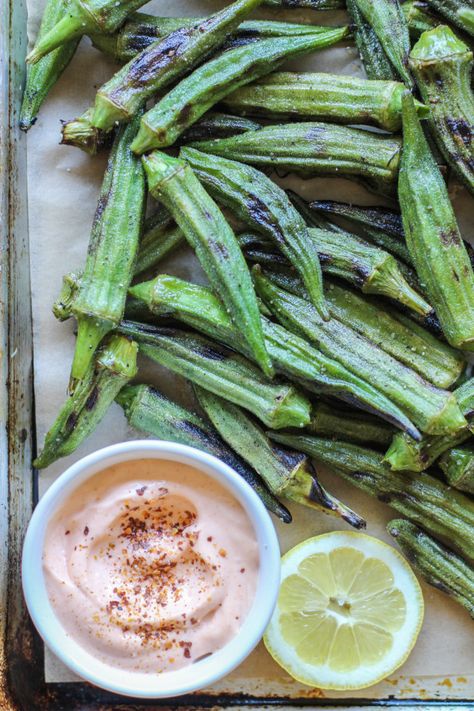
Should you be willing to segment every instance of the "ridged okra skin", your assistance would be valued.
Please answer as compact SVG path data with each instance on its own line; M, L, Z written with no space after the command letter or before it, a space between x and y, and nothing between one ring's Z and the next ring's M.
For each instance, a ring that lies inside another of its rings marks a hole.
M402 11L405 17L411 38L418 38L423 32L428 31L441 24L442 20L431 12L428 3L423 0L408 0L401 5Z
M305 8L317 10L329 10L340 9L344 7L344 4L342 0L264 0L263 4L265 5L286 8Z
M28 67L26 81L20 114L20 129L27 132L36 121L39 110L51 89L65 70L75 53L79 40L76 38L65 43L41 59L33 66ZM65 0L47 0L44 10L38 36L38 40L45 36L63 16L65 11Z
M185 237L183 232L176 224L168 211L163 207L144 221L143 232L139 245L134 274L136 276L156 266L169 254L185 242Z
M197 122L190 127L181 137L183 143L200 140L207 140L211 138L225 138L243 133L250 130L259 130L260 124L247 118L219 112L208 112Z
M141 233L146 195L145 177L142 164L129 149L140 117L132 123L119 129L109 158L92 227L85 267L72 306L72 311L78 322L78 331L71 375L71 386L83 377L101 339L119 323L123 316L127 291L133 276L135 259Z
M370 190L384 194L392 194L397 177L401 147L399 138L382 136L370 132L344 126L314 122L306 122L269 126L234 137L194 143L192 147L204 152L247 163L252 165L295 172L309 177L321 174L360 179Z
M348 27L328 28L327 31L300 37L276 37L255 42L229 50L203 64L182 80L172 89L150 110L142 118L140 129L133 144L133 150L140 154L155 148L161 148L173 145L180 135L203 115L207 111L233 90L274 71L283 61L335 44L348 34Z
M389 522L387 529L389 533L396 541L404 554L415 569L429 584L453 598L457 602L465 608L474 619L474 570L463 558L427 534L423 529L404 519L396 519Z
M354 373L369 382L399 406L423 432L444 434L457 431L465 426L466 422L453 395L447 391L436 388L411 370L362 336L333 317L330 321L324 323L308 301L280 288L256 267L253 272L257 293L278 320L285 326L312 342L327 355L337 360Z
M474 350L474 275L468 253L462 239L444 180L431 153L417 116L412 97L407 93L403 99L403 126L404 140L400 168L398 191L406 242L419 278L439 319L445 336L452 346L467 350Z
M445 453L440 460L440 466L444 473L446 479L450 486L473 495L474 493L474 448L471 444L463 447L455 447Z
M474 8L471 0L426 0L429 7L441 15L451 23L453 23L456 27L474 37Z
M386 54L396 71L408 87L413 87L413 81L408 68L408 57L410 50L410 41L408 27L399 0L362 0L355 0L356 5L377 36Z
M474 194L474 96L471 86L471 79L473 64L473 54L469 47L456 36L449 27L443 25L424 33L413 48L410 55L410 65L423 98L430 109L428 121L433 136L441 153L460 181Z
M357 4L357 0L347 0L346 5L347 11L352 20L354 36L357 48L366 72L368 78L374 80L398 80L399 76L389 59L386 53L372 26L366 21Z
M112 33L123 23L128 15L146 3L147 0L67 0L67 12L64 12L64 6L62 0L58 0L62 10L56 22L44 33L40 33L34 48L27 57L27 61L33 64L37 62L44 56L68 42L80 38L83 34L96 33Z
M337 361L327 357L319 350L314 348L305 340L262 316L262 321L266 345L277 372L303 384L306 389L321 394L328 394L342 401L375 414L414 436L419 436L416 429L400 409L372 386L349 371ZM152 313L171 316L251 358L245 343L239 335L226 310L210 289L167 275L160 275L156 279L133 286L130 290L132 297L148 305Z
M261 0L238 0L219 12L202 20L195 25L178 29L148 46L121 69L105 84L100 88L96 96L92 123L95 127L105 130L110 130L116 122L130 121L134 114L144 105L146 101L166 86L188 72L208 54L224 42L226 36L236 28L247 14L260 4Z
M347 124L367 124L377 126L391 132L398 131L401 127L401 102L404 86L401 82L367 80L352 76L324 73L301 73L283 72L273 74L249 85L238 89L226 97L223 102L230 110L238 114L270 117L275 118L295 118L303 120L316 120ZM419 103L418 108L422 117L429 112Z
M272 381L264 376L258 368L245 358L212 341L198 335L176 329L161 328L127 321L121 323L120 332L131 337L132 333L139 344L140 352L156 362L206 389L219 394L234 403L250 410L268 426L277 428L286 427L302 427L309 423L311 406L307 398L295 386L283 381Z
M468 561L474 562L474 501L460 492L453 490L437 478L426 473L411 473L393 472L383 461L383 454L374 450L345 442L313 437L309 435L289 435L273 431L270 435L273 440L307 454L319 462L327 464L336 473L362 490L398 511L401 515L421 526L430 534L436 537L440 536L450 541Z
M286 523L290 523L292 519L288 510L269 491L255 472L253 468L249 466L228 447L211 425L196 414L171 401L156 389L148 385L126 385L116 397L116 401L123 409L130 426L140 431L145 432L160 440L169 441L187 445L215 456L240 474L262 499L266 507Z
M189 166L184 161L159 153L155 152L143 159L151 194L163 203L170 212L196 254L212 286L220 296L241 334L250 347L251 352L262 369L268 375L272 375L272 365L265 346L258 304L248 268L234 233L219 208L203 187Z
M207 391L195 386L195 392L201 406L221 436L233 450L255 468L273 493L319 511L338 516L357 529L365 527L365 521L348 507L324 489L318 480L315 471L305 455L286 450L273 443L256 423L238 407Z
M184 148L179 155L188 162L206 188L215 199L233 210L241 220L270 239L281 251L300 275L312 302L324 319L328 318L327 309L324 304L321 269L316 251L312 247L307 227L303 219L290 202L285 192L277 184L255 168L238 162L203 153L191 148Z
M72 453L93 431L101 420L118 393L137 373L136 361L138 348L136 344L123 336L112 335L96 353L93 361L89 363L86 373L73 394L64 403L54 423L46 435L42 451L34 462L36 468L45 468L58 459Z
M357 443L370 444L383 447L389 444L394 434L394 428L372 416L363 414L357 411L341 410L320 401L313 408L311 423L305 429L313 434Z

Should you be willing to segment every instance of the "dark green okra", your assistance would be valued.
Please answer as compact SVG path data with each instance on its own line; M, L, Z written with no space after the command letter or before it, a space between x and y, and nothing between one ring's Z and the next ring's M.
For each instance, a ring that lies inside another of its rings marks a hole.
M356 376L338 362L327 357L303 339L262 316L262 322L266 345L277 372L303 384L306 389L317 393L330 395L347 403L374 413L415 437L420 437L415 427L401 410L371 385ZM223 305L208 288L187 282L172 276L161 275L155 279L132 287L129 294L146 303L152 312L159 316L167 315L175 318L249 357L248 348L236 329Z
M325 403L321 402L313 406L311 423L305 429L314 434L343 440L358 443L371 444L383 447L390 443L394 434L394 428L374 417L356 411L340 410Z
M51 89L56 83L75 53L79 40L76 38L64 44L43 58L33 66L28 67L26 81L20 113L20 129L27 132L36 121L39 110ZM65 14L65 0L47 0L44 10L38 36L38 40L44 37Z
M93 33L112 33L123 23L128 15L146 3L148 0L68 0L65 8L62 0L57 0L60 10L57 21L45 32L40 32L34 48L27 57L27 62L34 64L38 62L41 58L59 47L86 34Z
M250 130L259 130L260 124L247 118L219 112L208 112L197 122L190 127L181 137L183 143L200 140L207 140L211 138L224 138L243 133Z
M438 13L461 30L474 37L474 8L472 0L426 0L428 6Z
M473 66L473 54L469 47L456 36L449 27L443 25L423 34L410 53L410 65L422 97L430 108L428 122L439 150L460 181L474 194L474 95L470 85Z
M144 104L149 99L171 83L187 73L210 53L223 43L227 35L237 27L245 16L261 3L261 0L239 0L211 16L203 19L193 26L179 29L149 45L120 70L105 84L100 88L96 96L92 123L95 127L105 130L110 130L116 122L129 121Z
M224 98L223 103L235 113L246 115L263 115L267 118L296 118L302 120L318 120L346 124L365 124L374 125L391 132L401 129L401 102L404 86L401 82L367 80L352 76L324 73L295 73L287 72L273 74L249 85L238 89ZM428 109L419 103L418 109L423 119L428 113Z
M279 248L299 274L306 288L312 302L324 318L328 318L327 310L324 304L321 270L317 254L311 243L307 227L303 219L290 202L285 192L277 184L255 168L233 161L200 152L191 148L183 148L180 154L190 165L212 196L217 200L233 210L241 220L267 237Z
M320 462L329 465L333 471L362 490L398 511L403 516L420 525L429 533L436 537L440 536L452 542L468 560L474 561L474 501L460 492L453 490L437 478L426 473L392 472L383 460L383 456L380 452L345 442L313 437L309 435L287 435L283 433L271 432L270 437L280 443L306 453Z
M282 169L310 176L321 174L359 179L374 192L391 193L397 177L401 147L399 138L383 136L370 132L350 127L316 122L310 123L294 123L263 127L257 131L250 131L238 136L194 143L193 147L201 151L250 164L276 169Z
M339 361L348 369L374 386L402 409L423 432L441 434L459 431L466 423L453 394L435 387L413 371L352 329L333 317L327 322L323 321L308 301L278 287L273 281L263 274L260 268L254 267L253 274L257 293L265 304L283 325L315 343L326 355Z
M139 245L138 253L134 271L135 276L154 267L163 259L185 241L185 237L182 231L176 224L170 214L166 209L162 208L145 220L144 224L143 233Z
M401 8L406 20L411 38L418 38L424 32L432 29L442 23L440 18L435 16L430 10L428 3L423 0L408 0L402 3Z
M160 153L155 152L143 159L151 194L162 202L173 216L196 254L212 286L221 298L240 332L242 337L248 344L254 358L266 374L272 374L272 364L265 347L258 305L249 271L233 231L216 204L203 187L189 166L185 162Z
M474 619L474 570L467 562L453 551L430 536L421 528L406 520L396 519L389 522L387 529L396 541L404 554L415 569L429 584L450 596L467 610Z
M356 5L377 36L386 54L396 71L408 87L412 88L413 82L408 67L408 57L410 50L410 41L408 27L399 0L362 0L355 0Z
M353 24L353 29L356 45L368 78L372 80L398 80L399 78L373 28L366 21L359 9L356 0L346 0L346 7Z
M72 453L96 427L122 387L128 383L137 373L136 361L138 346L123 336L111 335L96 353L94 359L89 364L85 374L75 391L64 403L54 423L46 435L42 451L34 462L36 468L45 468L58 459Z
M128 321L123 321L120 327L120 333L136 338L141 352L156 362L202 387L222 396L234 403L252 411L262 422L277 429L283 427L302 427L309 423L311 406L307 398L293 385L283 381L272 381L262 374L260 370L247 359L212 341L196 334L175 329L156 327Z
M420 280L439 319L445 336L452 346L469 350L474 348L474 275L467 250L464 245L444 180L431 153L416 113L412 96L407 92L403 99L403 124L404 140L400 168L398 193L407 245Z
M329 10L340 9L344 7L344 3L343 0L264 0L263 5L274 6L285 8L305 8L317 10Z
M450 486L470 494L474 494L474 448L471 444L463 447L455 447L446 452L441 458L439 464L444 473L446 479Z
M249 466L228 447L211 425L196 414L167 399L162 393L148 385L126 385L116 397L116 401L123 409L129 423L133 428L147 433L158 439L187 445L215 456L241 475L256 492L264 503L266 507L286 523L290 523L292 519L291 514L269 491L255 472L253 467Z
M152 149L165 147L173 145L179 136L202 116L209 109L234 90L273 71L285 60L332 45L345 37L349 31L346 27L328 29L315 34L298 37L279 37L262 40L226 51L203 64L182 80L172 89L151 109L143 116L138 134L133 144L133 150L141 154Z
M283 497L322 512L340 517L352 526L358 529L365 527L365 521L356 513L324 489L318 480L313 467L305 455L286 450L273 443L256 423L238 407L203 389L195 386L195 393L202 408L221 436L235 452L255 468L272 492L279 497Z
M78 331L71 375L71 387L83 377L97 347L103 337L119 324L123 316L127 291L133 276L134 265L142 226L146 195L145 178L142 165L129 148L136 130L139 115L130 125L123 127L118 131L108 162L93 223L86 262L72 306L72 311L78 322Z

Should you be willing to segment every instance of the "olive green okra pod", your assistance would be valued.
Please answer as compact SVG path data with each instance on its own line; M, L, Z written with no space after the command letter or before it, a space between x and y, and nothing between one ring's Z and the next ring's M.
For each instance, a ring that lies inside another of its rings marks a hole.
M401 160L398 191L406 242L419 278L439 319L445 336L452 346L468 350L474 349L474 274L467 251L462 240L444 180L430 151L417 116L412 96L407 92L403 99L403 126L404 140Z
M437 12L461 30L474 37L474 8L472 0L426 0L428 6Z
M112 334L96 353L93 361L89 363L85 374L75 391L66 401L62 407L55 422L47 433L42 451L34 462L36 468L45 468L61 457L71 454L96 427L122 387L128 383L137 373L136 360L138 347L126 337Z
M471 444L463 447L455 447L446 452L441 458L439 463L449 484L455 488L470 494L474 494L474 448Z
M248 268L233 231L216 204L203 187L191 169L185 162L160 153L155 152L143 158L151 194L162 202L172 214L198 258L212 286L220 296L242 336L248 344L252 354L259 365L266 374L272 374L272 365L265 346L258 305Z
M136 254L140 236L145 205L146 192L144 171L141 163L130 150L130 144L137 127L138 116L136 120L118 131L108 162L93 223L85 267L72 306L72 311L78 322L78 331L71 375L71 387L83 377L94 352L103 336L117 326L123 316L128 288L132 279Z
M143 228L143 234L140 240L137 258L134 272L135 276L154 267L169 254L185 242L185 237L183 232L176 224L168 211L164 207L145 220Z
M95 155L112 144L114 137L114 131L105 132L93 126L91 122L93 113L93 108L89 108L82 115L75 119L61 122L61 144L74 146L79 148L90 155Z
M360 11L356 0L346 0L346 7L353 24L353 29L356 45L368 78L376 80L396 80L400 78L389 59L383 47L374 30L364 17Z
M273 443L256 423L238 407L207 391L195 386L195 392L201 406L221 436L233 450L255 468L273 493L322 512L338 516L357 529L365 527L365 521L348 507L333 496L322 487L311 464L305 455L285 450Z
M300 275L312 302L324 319L329 318L324 302L321 270L317 253L311 244L307 227L303 219L290 202L285 192L274 182L255 168L236 162L203 153L191 148L181 149L180 157L187 161L210 193L214 198L233 210L238 217L270 239L281 251Z
M380 452L351 443L314 437L307 435L289 435L278 432L270 432L270 437L275 441L307 454L319 462L327 464L337 474L380 501L387 504L434 536L448 539L469 561L474 562L474 500L450 488L440 480L426 473L393 472L383 461L383 456Z
M285 60L326 47L343 39L348 33L348 27L328 28L326 32L298 37L278 37L263 40L229 50L203 64L182 80L172 89L151 109L143 116L140 128L132 147L135 152L141 154L152 149L171 146L183 132L199 119L203 114L233 90L275 70Z
M441 18L432 13L427 2L422 0L408 0L402 3L401 8L406 20L411 38L418 38L424 32L432 29L442 22Z
M398 544L404 554L415 569L429 584L453 598L457 602L465 608L474 619L474 570L467 562L453 551L430 536L421 528L404 519L396 519L389 522L386 529Z
M148 385L126 385L116 397L116 401L123 409L129 423L133 428L147 433L160 440L171 441L190 446L213 455L229 466L244 478L260 497L266 507L286 523L291 523L291 514L264 485L251 466L249 466L232 451L219 436L217 432L210 424L194 413L169 400L156 389Z
M357 443L372 444L378 446L385 446L389 444L394 434L394 428L374 417L357 411L340 410L331 405L322 402L314 404L311 422L305 429L314 434Z
M243 133L250 130L259 130L260 124L247 118L219 112L210 112L204 114L201 119L190 127L181 137L182 143L199 140L206 140L210 138L224 138Z
M430 109L428 121L434 138L441 153L460 181L474 194L474 96L471 86L471 78L473 66L473 54L469 47L456 36L449 27L443 25L423 34L413 48L410 55L410 65L422 96Z

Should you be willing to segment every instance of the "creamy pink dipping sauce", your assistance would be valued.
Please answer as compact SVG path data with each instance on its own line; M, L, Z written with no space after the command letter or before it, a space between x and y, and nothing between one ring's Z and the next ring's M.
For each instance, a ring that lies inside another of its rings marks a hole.
M221 648L237 634L250 609L255 595L259 564L258 546L252 524L244 509L229 491L206 475L187 465L163 460L146 459L121 463L99 472L73 492L49 523L45 539L43 563L48 593L51 603L67 634L98 659L115 667L143 672L156 673L179 669Z

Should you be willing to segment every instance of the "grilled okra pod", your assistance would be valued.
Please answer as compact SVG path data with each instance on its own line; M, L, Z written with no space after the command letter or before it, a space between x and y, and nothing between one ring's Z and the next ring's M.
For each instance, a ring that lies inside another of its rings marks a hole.
M162 208L145 220L143 230L143 234L140 241L136 263L134 272L135 276L154 267L169 254L185 242L185 237L183 232L176 224L168 211Z
M372 80L398 80L399 78L375 32L371 26L365 19L358 7L356 0L346 0L346 6L347 10L352 20L355 40L358 51L368 78Z
M278 432L273 432L269 434L273 440L307 454L322 463L329 465L333 471L362 490L398 511L401 515L422 526L429 533L436 537L440 536L452 542L468 560L474 561L474 501L460 492L454 490L433 476L426 473L393 472L383 461L383 455L379 452L350 443L313 437L309 435L288 435Z
M266 345L277 372L303 384L306 389L321 394L326 394L376 414L415 437L419 436L415 427L399 408L373 387L352 373L338 362L327 357L305 340L262 316L262 322ZM131 287L130 294L148 305L152 313L171 316L247 356L251 355L222 304L208 288L187 282L172 276L161 275L155 279Z
M72 306L72 311L78 322L78 331L71 375L71 387L83 377L94 352L102 338L120 322L123 316L128 288L132 279L136 254L140 237L146 197L145 178L142 165L129 148L136 130L139 115L136 120L118 131L108 162L93 223L85 267Z
M467 562L453 551L437 541L416 525L404 519L396 519L389 522L386 529L399 545L402 551L416 571L432 586L448 595L465 608L474 619L474 570Z
M313 408L311 422L305 429L314 434L352 442L385 446L389 444L394 434L394 428L374 417L356 411L340 410L321 402L316 404Z
M329 46L344 38L348 32L347 26L339 28L328 28L325 32L299 37L280 37L267 39L229 50L203 64L169 91L158 103L143 116L138 134L133 144L133 150L140 154L155 148L160 148L173 145L179 136L194 123L208 110L233 90L273 71L285 60Z
M254 165L296 172L308 177L320 174L361 179L368 188L375 192L392 193L398 172L401 144L399 138L382 136L367 131L344 126L314 122L309 123L295 123L270 126L229 138L198 142L192 144L197 150Z
M255 468L275 496L283 497L322 512L338 516L357 529L365 527L365 521L358 515L324 489L318 480L315 471L305 455L286 450L273 443L258 425L238 407L207 391L195 386L195 392L201 406L216 429L227 444L241 457Z
M446 479L450 486L470 494L474 494L474 448L471 444L463 447L455 447L446 452L441 458L439 464L444 473Z
M25 60L32 64L37 63L42 57L69 42L80 39L82 35L92 33L112 33L123 23L128 15L141 6L146 4L147 0L68 0L65 8L61 0L57 0L57 4L60 5L57 20L46 32L40 32L34 47Z
M128 383L137 373L136 361L138 346L123 336L112 335L96 353L94 359L89 363L84 377L80 382L73 395L68 397L61 409L56 420L46 435L42 451L34 462L36 468L45 468L61 457L71 454L96 427L122 387Z
M461 410L467 421L467 425L458 432L452 435L425 437L416 442L410 437L396 434L385 456L385 461L395 470L422 471L429 468L444 452L470 439L474 412L474 379L473 377L455 390L454 394Z
M441 153L460 181L474 194L474 95L470 85L473 65L473 54L469 47L456 36L449 27L443 25L423 34L413 48L410 55L410 65L423 99L430 108L429 123L432 134Z
M147 433L160 440L170 441L190 446L215 456L240 474L261 498L266 507L286 523L291 523L291 514L269 491L256 474L253 467L249 466L232 451L219 436L217 432L210 424L194 413L169 400L156 389L148 385L126 385L116 397L116 401L122 408L131 427Z
M317 254L312 245L305 222L289 200L285 192L277 184L255 168L233 161L203 153L191 148L184 148L179 155L187 161L210 193L214 198L233 210L239 218L271 240L281 251L300 275L312 302L324 319L328 318L327 309L324 304L321 270Z
M218 112L209 112L203 116L200 120L191 126L181 137L184 143L192 141L203 140L207 140L211 138L224 138L243 133L250 130L258 130L261 126L256 122L246 118Z
M461 30L474 37L474 8L472 0L426 0L428 6L441 15Z
M406 20L409 32L412 38L418 38L423 32L428 31L441 24L442 20L431 13L427 2L422 0L408 0L402 3L401 8Z
M344 3L343 0L264 0L264 5L281 7L284 8L305 8L317 10L329 10L340 9L344 7Z
M278 287L255 266L253 272L257 293L269 309L283 325L315 343L326 355L339 361L350 371L369 382L399 406L423 432L438 434L455 432L465 426L466 422L452 393L435 387L420 376L334 317L328 322L323 321L308 301Z
M105 148L111 145L114 139L114 131L107 132L97 128L92 125L93 108L89 108L82 115L75 119L61 122L61 144L74 146L79 148L90 155L95 155Z
M193 26L179 29L151 44L124 66L105 84L100 88L96 96L92 123L95 127L105 130L110 130L116 122L129 121L148 99L155 95L163 88L187 73L211 52L223 43L228 33L232 32L246 15L259 5L262 0L235 0L237 1L209 17L203 19Z
M185 162L160 153L155 152L143 159L151 194L162 202L172 214L198 258L212 286L220 296L241 334L248 344L255 359L266 374L272 374L272 364L265 347L258 304L248 268L233 231L216 204L203 187L191 169Z
M462 240L445 183L428 145L419 122L411 95L407 92L403 99L403 126L404 140L400 168L398 193L407 245L420 279L436 312L447 340L452 346L469 350L474 348L474 274L467 251Z
M51 89L55 84L71 60L76 50L79 40L76 38L64 44L43 58L34 66L28 67L26 81L20 113L20 129L27 132L36 121L39 110ZM45 36L63 16L65 12L65 0L47 0L38 35L38 40Z
M309 423L311 406L308 400L297 388L286 382L273 382L261 373L259 369L248 360L224 347L201 336L176 329L160 328L133 322L123 321L119 332L136 338L141 352L156 362L191 381L224 397L232 402L250 410L266 424L275 428L288 427L302 427Z
M401 101L405 86L401 82L367 80L352 76L324 73L295 73L287 72L273 74L249 85L238 89L224 98L223 103L234 113L246 115L263 115L267 118L296 118L302 120L318 120L346 124L365 124L374 125L394 133L401 128ZM418 102L417 107L423 119L428 113L428 109Z

